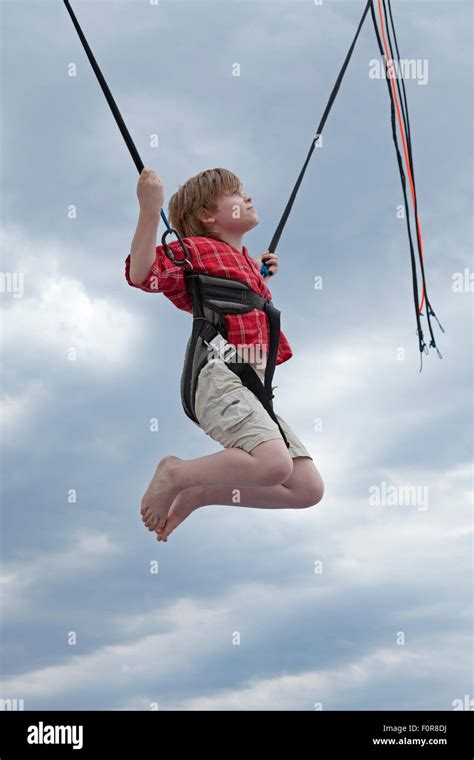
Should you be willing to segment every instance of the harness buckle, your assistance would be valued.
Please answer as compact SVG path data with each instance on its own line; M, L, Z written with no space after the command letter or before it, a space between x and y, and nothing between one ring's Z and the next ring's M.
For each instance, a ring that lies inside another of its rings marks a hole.
M162 245L168 258L174 263L181 266L189 266L190 270L193 270L193 266L190 260L190 254L179 232L173 228L169 228L164 233L161 240ZM183 251L184 258L180 259L175 258L171 249L167 243L165 238L170 234L175 234Z
M216 357L225 361L233 361L236 355L236 347L228 342L219 332L218 334L208 342L205 338L204 341L208 348L208 350L210 346Z

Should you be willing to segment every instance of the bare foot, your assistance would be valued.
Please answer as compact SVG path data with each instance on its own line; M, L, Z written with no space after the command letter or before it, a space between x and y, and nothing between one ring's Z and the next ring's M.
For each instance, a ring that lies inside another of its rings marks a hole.
M180 490L179 479L177 473L177 466L183 460L175 456L165 456L160 461L157 466L155 473L142 499L141 506L141 510L142 519L146 527L151 531L164 527L171 505L175 497Z
M170 508L164 527L156 529L158 541L162 540L166 542L170 533L190 515L194 511L202 505L199 502L198 487L191 487L182 490L177 494Z

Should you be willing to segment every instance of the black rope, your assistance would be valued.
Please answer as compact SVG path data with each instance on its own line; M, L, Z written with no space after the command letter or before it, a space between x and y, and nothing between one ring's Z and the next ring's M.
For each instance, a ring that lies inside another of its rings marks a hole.
M93 54L91 49L68 0L64 0L64 3L79 37L91 65L97 78L118 126L128 148L139 174L143 171L144 165L141 159L110 90ZM172 229L163 210L161 210L161 217L169 231Z
M361 18L355 35L337 78L305 161L268 249L271 254L275 251L287 221L313 152L320 137L339 90L367 14L370 9L381 57L384 58L384 52L375 16L372 0L368 0ZM410 125L406 93L403 77L395 76L406 137L408 161L413 183L413 197L418 250L424 294L427 307L427 319L431 338L430 346L436 348L440 359L442 355L436 345L430 319L432 315L436 320L441 330L445 332L432 308L427 292L421 242L417 221L418 209L413 161ZM139 173L143 171L144 165L107 84L68 0L64 0L65 5L117 124ZM387 75L386 79L390 99L392 132L402 185L411 258L413 291L415 306L420 353L428 352L423 336L418 305L418 285L414 249L411 231L410 216L402 157L399 149L396 128L394 96ZM184 265L189 254L177 232L171 228L162 208L161 216L167 228L162 240L166 253L177 263ZM398 59L400 63L400 56L391 7L391 1L387 0L390 19L388 24L386 0L382 0L391 62L394 58L389 26L391 26ZM184 254L184 259L176 260L166 242L166 236L172 233L176 235ZM385 61L386 71L388 76L389 61Z
M403 162L398 143L395 114L395 104L389 77L389 61L385 60L386 82L390 100L392 132L402 186L410 251L412 273L413 293L417 326L417 332L421 357L420 372L422 368L422 352L429 353L425 342L421 325L419 306L418 286L414 248L411 230L410 213L407 195L406 179L403 167ZM426 290L426 284L421 243L417 221L418 206L416 193L408 109L403 77L401 77L404 96L401 98L398 73L395 82L398 90L407 140L407 153L413 184L415 224L421 273L427 308L427 319L431 338L430 346L436 348L439 357L443 358L436 344L429 315L437 317L431 307ZM373 7L371 5L371 15L381 57L385 58L384 51ZM391 16L392 27L399 61L400 58L392 14ZM389 34L387 34L391 61L394 60ZM386 18L385 0L382 1ZM443 332L445 331L437 320ZM390 0L388 2L390 9Z
M433 345L434 337L429 316L429 300L427 294L422 248L417 221L418 215L418 205L413 160L408 109L404 79L400 67L400 57L391 8L390 0L388 0L388 4L390 13L390 21L396 45L398 66L398 71L395 79L395 83L397 90L404 124L406 140L408 160L412 178L413 190L414 213L418 255L421 273L424 296L427 306L427 317L431 338L430 345ZM382 0L389 51L391 61L395 60L390 32L386 1ZM400 80L402 84L403 98L400 84Z
M423 352L425 345L418 306L419 299L416 266L413 243L411 232L409 207L406 189L406 179L403 167L402 157L399 148L396 128L395 111L395 106L388 76L388 62L385 61L386 82L389 94L391 113L392 136L395 148L396 154L402 185L403 194L410 251L412 273L413 295L414 301L420 352ZM371 14L375 32L382 60L384 59L384 52L377 24L373 7L371 7Z
M403 116L407 141L407 147L410 169L412 177L414 198L415 222L418 215L418 205L412 149L410 123L408 109L406 90L403 76L397 77L396 84ZM431 305L428 294L427 289L422 249L422 244L419 235L418 225L416 225L417 241L418 252L422 277L424 294L427 307L427 319L431 338L430 342L430 346L435 348L440 358L442 358L441 354L437 346L433 333L430 316L435 318L442 332L445 332L436 315ZM394 59L393 50L390 35L389 25L392 29L398 63L400 64L400 55L391 5L391 0L387 0L388 8L390 18L390 26L387 18L387 8L385 0L383 0L383 7L384 13L390 52L392 60ZM400 86L399 82L401 82L401 92Z
M347 54L332 91L327 104L314 138L311 144L308 154L289 199L285 209L268 248L268 251L272 253L275 251L288 218L292 208L295 199L316 144L321 134L339 89L343 78L351 57L361 29L373 0L368 0L364 11L358 26L355 36Z
M397 76L395 80L396 86L397 87L407 141L407 145L409 149L410 166L413 176L413 167L411 151L411 134L406 95L406 90L404 84L404 78ZM385 26L387 34L388 45L392 61L395 60L387 14L387 8L385 0L382 0L385 19ZM400 58L391 9L390 3L389 6L391 25L397 52L397 60L400 64ZM400 81L402 85L403 97L400 86Z

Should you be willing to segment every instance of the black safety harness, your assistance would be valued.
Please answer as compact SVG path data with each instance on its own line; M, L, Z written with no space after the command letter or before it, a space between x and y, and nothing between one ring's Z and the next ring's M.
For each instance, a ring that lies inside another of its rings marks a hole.
M214 356L220 361L225 361L227 367L239 377L243 385L253 392L276 424L287 447L289 443L273 409L273 398L272 381L276 363L280 334L280 311L273 305L272 301L261 296L240 280L194 271L188 250L180 234L174 230L167 230L162 237L162 244L167 255L174 263L183 267L188 290L192 298L193 312L193 321L192 332L187 344L181 380L181 398L184 411L190 419L199 424L195 409L195 397L200 372L208 361L210 356ZM265 375L263 382L251 364L245 362L236 347L227 342L226 314L245 314L255 309L262 311L267 315L269 327L269 345L266 357ZM165 238L171 231L176 235L185 257L176 258Z

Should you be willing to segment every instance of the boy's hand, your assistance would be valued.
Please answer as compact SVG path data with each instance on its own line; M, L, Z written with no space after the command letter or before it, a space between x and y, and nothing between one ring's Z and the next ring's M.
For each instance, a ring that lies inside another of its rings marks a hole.
M159 221L161 209L164 201L164 188L162 180L156 172L149 167L145 167L142 171L139 178L137 188L137 195L140 206L140 211L147 216L151 218L155 218Z
M273 276L277 273L278 267L278 263L277 254L266 251L257 257L255 260L260 270L262 262L266 265L269 271L269 275Z

